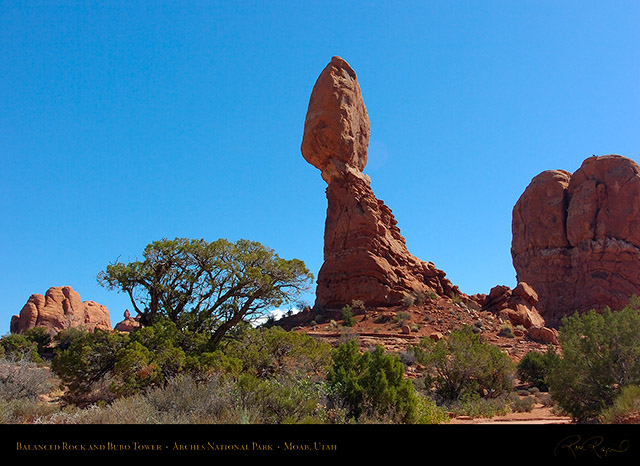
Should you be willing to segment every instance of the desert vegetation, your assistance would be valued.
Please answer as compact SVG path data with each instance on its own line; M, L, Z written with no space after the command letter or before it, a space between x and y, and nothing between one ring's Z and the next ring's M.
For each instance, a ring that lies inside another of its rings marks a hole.
M128 332L67 328L52 335L43 327L32 328L21 334L10 334L0 338L0 423L185 423L283 424L288 423L445 423L453 416L491 417L502 413L531 411L536 403L551 406L580 423L637 422L640 405L640 300L634 297L628 306L619 311L590 312L563 318L557 347L550 345L545 352L531 351L516 363L497 346L489 343L475 325L462 325L437 340L426 337L401 353L386 351L383 346L362 347L357 340L355 312L366 313L364 303L356 301L342 309L342 326L353 334L331 345L298 330L287 331L272 319L258 327L254 319L262 310L292 300L312 276L300 260L285 261L259 243L176 239L152 243L144 250L144 261L111 264L97 277L104 286L126 293L140 318L140 326ZM396 312L394 325L404 325L412 318L408 309ZM420 367L419 378L407 378L409 366Z
M353 340L333 348L302 333L286 331L277 326L257 328L241 324L214 352L207 349L208 338L201 335L179 331L174 323L166 319L128 333L97 331L90 333L75 329L59 333L45 349L39 362L31 361L31 351L36 345L6 345L0 368L0 396L3 422L78 423L270 423L441 422L447 418L446 413L418 393L404 375L404 367L398 356L385 353L381 347L362 353Z
M273 323L257 328L246 323L236 324L214 348L209 334L183 328L167 317L158 317L154 323L126 333L97 330L90 332L75 328L62 331L52 338L39 327L21 335L8 335L0 339L0 423L184 423L246 423L269 424L296 423L445 423L452 414L486 418L505 413L531 411L535 403L548 405L582 423L613 423L636 422L640 411L640 313L637 299L621 311L590 312L565 318L560 331L560 347L549 346L545 352L531 351L516 364L498 348L488 343L470 326L463 326L437 342L427 338L400 354L386 352L381 346L362 349L354 338L333 347L299 331L287 331ZM405 376L407 366L418 364L423 368L422 377L413 381Z

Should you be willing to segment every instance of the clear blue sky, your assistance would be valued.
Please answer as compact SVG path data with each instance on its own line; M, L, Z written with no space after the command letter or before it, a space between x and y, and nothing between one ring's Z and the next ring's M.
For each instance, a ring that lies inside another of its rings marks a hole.
M114 325L129 305L127 296L99 287L95 275L113 260L136 260L147 243L165 237L252 239L270 246L284 258L300 258L316 275L321 265L326 201L321 173L303 160L299 150L307 105L314 81L334 54L347 59L358 75L372 124L368 172L375 194L393 210L412 254L435 263L465 293L487 292L496 284L516 285L510 253L512 207L533 176L546 169L576 170L587 156L616 153L640 160L640 1L312 1L22 1L0 0L0 258L0 335L8 332L11 315L17 314L32 293L43 293L51 286L71 285L82 297L108 306Z

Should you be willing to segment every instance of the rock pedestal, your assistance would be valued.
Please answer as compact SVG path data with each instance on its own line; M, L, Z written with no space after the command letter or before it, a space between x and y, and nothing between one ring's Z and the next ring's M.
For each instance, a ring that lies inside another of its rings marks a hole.
M362 300L367 307L400 305L405 296L434 292L442 297L461 293L432 263L422 261L410 254L391 211L371 190L369 177L362 172L366 165L370 126L369 119L355 72L341 57L333 57L316 82L311 95L305 123L301 150L303 157L320 171L328 186L326 192L328 203L324 237L324 262L318 274L315 305L328 309L338 309L354 300Z

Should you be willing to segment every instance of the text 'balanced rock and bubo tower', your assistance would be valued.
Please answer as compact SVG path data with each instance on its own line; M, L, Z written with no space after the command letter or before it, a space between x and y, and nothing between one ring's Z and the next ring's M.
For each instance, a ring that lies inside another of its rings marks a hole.
M362 172L366 166L370 129L370 123L356 74L346 61L339 57L333 57L317 80L313 88L305 121L301 152L306 161L321 171L322 177L327 184L326 194L328 203L324 237L324 262L318 274L315 305L327 309L338 309L357 300L363 301L367 307L401 305L405 296L420 293L435 293L441 296L450 296L461 293L433 263L423 261L410 254L391 211L382 201L376 198L370 186L370 178Z

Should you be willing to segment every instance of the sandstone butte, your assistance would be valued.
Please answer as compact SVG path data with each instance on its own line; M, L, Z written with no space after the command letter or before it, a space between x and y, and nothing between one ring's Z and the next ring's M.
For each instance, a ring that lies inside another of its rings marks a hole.
M538 294L537 308L548 326L558 327L563 316L592 309L601 310L608 306L615 311L627 305L631 296L640 294L640 168L636 162L620 155L605 155L588 157L574 174L563 170L547 170L534 177L515 205L512 218L512 257L518 280L528 283Z
M111 330L110 316L107 307L92 301L82 301L79 294L69 286L49 288L44 296L40 294L32 294L19 314L12 317L10 327L10 332L15 334L22 333L31 328L38 327L45 327L51 335L64 329L72 327L80 327L90 331L96 329Z
M423 261L410 254L390 208L375 196L370 186L370 178L362 172L366 166L370 129L370 122L356 74L346 61L339 57L333 57L316 81L311 94L305 121L301 152L306 161L321 171L321 176L327 184L326 195L328 203L324 235L324 261L318 274L315 306L325 309L339 309L355 300L361 300L368 307L401 305L405 296L421 293L435 293L441 296L464 296L433 263Z

